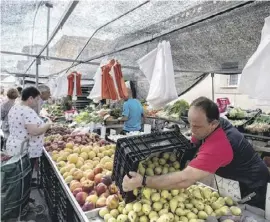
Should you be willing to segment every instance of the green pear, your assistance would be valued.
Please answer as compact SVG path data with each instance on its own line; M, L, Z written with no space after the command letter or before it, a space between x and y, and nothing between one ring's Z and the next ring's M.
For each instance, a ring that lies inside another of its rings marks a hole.
M233 206L231 207L230 208L230 209L233 215L238 216L240 216L242 213L241 209L238 207Z
M151 211L151 206L147 204L143 204L142 208L142 212L146 215L150 215L149 214Z
M161 197L159 193L152 193L151 198L152 201L154 202L158 202L159 201Z
M128 214L128 218L130 222L136 222L137 216L136 212L132 210L132 212L131 210Z
M142 204L139 202L137 202L133 204L133 209L135 213L136 211L136 213L141 211L142 209Z
M173 167L178 170L180 169L180 163L176 161L174 162L173 163Z
M176 215L181 216L185 216L186 215L185 211L181 208L177 208L175 212Z
M151 195L152 191L150 188L146 188L146 187L142 189L142 193L143 197L144 197L149 200L150 200Z
M198 214L198 218L201 219L205 219L203 220L207 219L208 215L205 211L199 211Z
M127 222L128 218L128 216L126 215L120 214L119 216L118 214L117 221L118 222Z
M166 160L164 158L160 158L162 159L159 159L159 164L162 165L162 166L166 164Z
M188 212L190 213L186 213L188 214L186 215L189 220L192 219L198 219L197 215L191 212Z
M187 222L189 222L188 218L184 216L180 216L180 221Z
M158 217L158 213L154 211L151 211L148 216L150 219L155 218L153 217Z
M147 168L146 171L146 175L149 176L154 176L154 172L152 168Z
M169 212L168 209L161 209L158 213L159 216L161 216L168 213Z
M209 205L205 205L204 210L208 215L212 215L210 214L214 211L213 210Z
M133 210L133 203L128 203L127 205L126 203L125 209L128 213L129 212Z
M156 167L155 166L154 171L156 175L160 175L162 172L162 168L160 167Z
M111 215L115 218L117 218L118 214L119 216L119 211L117 209L113 209L110 211L110 215Z
M149 220L147 216L143 215L144 216L140 216L139 221L140 222L148 222Z
M163 206L164 205L160 202L154 202L152 206L153 208L156 212L161 210Z
M171 162L175 162L177 159L176 155L175 154L171 154L169 158L169 159Z
M177 199L173 198L172 200L171 198L169 205L170 205L170 209L172 213L175 213L176 209L178 205L178 203Z
M177 189L174 189L169 192L173 195L171 196L176 196L181 192Z
M233 206L234 202L232 198L230 197L225 197L224 199L226 204L229 206Z
M169 197L169 193L168 190L162 190L161 193L161 197L165 199L167 199Z

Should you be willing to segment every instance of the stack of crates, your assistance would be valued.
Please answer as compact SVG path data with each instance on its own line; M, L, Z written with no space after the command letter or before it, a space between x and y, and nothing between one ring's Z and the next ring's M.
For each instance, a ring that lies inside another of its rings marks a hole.
M133 171L137 172L139 163L142 161L154 156L157 156L164 152L169 153L174 153L176 156L178 161L181 162L182 157L186 150L190 148L190 143L187 138L180 133L173 131L168 132L161 132L138 136L123 138L118 140L114 159L114 164L112 177L116 184L120 189L121 193L127 202L134 200L135 198L131 192L126 193L123 191L122 184L124 176L128 174L128 172Z

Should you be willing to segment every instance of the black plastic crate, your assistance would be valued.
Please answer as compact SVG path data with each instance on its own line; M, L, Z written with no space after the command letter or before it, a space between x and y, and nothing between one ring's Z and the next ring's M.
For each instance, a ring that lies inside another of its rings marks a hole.
M122 182L124 177L128 172L133 171L137 171L139 163L144 160L150 157L159 155L161 153L168 152L175 153L178 158L178 161L180 161L182 156L186 149L189 149L190 145L189 141L180 133L173 131L168 132L162 132L130 137L119 139L117 142L115 155L114 160L114 165L113 172L112 176L120 190L121 193L127 202L132 201L134 197L131 192L125 193L122 188Z

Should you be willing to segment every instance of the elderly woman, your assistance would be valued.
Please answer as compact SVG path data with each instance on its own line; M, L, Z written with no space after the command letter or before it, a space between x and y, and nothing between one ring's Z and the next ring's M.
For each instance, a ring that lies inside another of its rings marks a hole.
M39 103L35 104L37 105L32 108L36 111L36 113L39 115L43 105L45 101L47 101L50 97L51 95L50 88L46 85L43 84L38 86L38 89L40 93L40 99Z
M9 134L8 118L8 114L10 110L15 103L15 101L19 95L19 94L17 90L18 89L12 88L7 91L7 96L8 100L1 105L1 114L2 126L2 130L4 134L4 137L7 138Z
M33 109L40 101L40 92L34 87L30 87L23 89L21 96L21 104L15 104L10 110L8 116L8 121L10 134L6 144L6 148L7 154L12 156L20 153L21 144L24 140L29 139L29 145L28 150L32 169L33 169L36 159L41 156L42 152L43 146L44 133L50 128L50 124L44 124L44 123Z

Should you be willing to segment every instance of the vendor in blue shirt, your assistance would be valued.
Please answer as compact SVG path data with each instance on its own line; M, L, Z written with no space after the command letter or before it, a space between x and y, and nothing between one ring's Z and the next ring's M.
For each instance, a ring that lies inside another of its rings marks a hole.
M142 122L142 118L144 117L143 108L141 104L138 100L133 98L131 90L128 90L129 98L125 99L125 101L123 105L123 109L122 116L119 120L124 121L124 125L123 130L124 132L139 131L141 130Z

